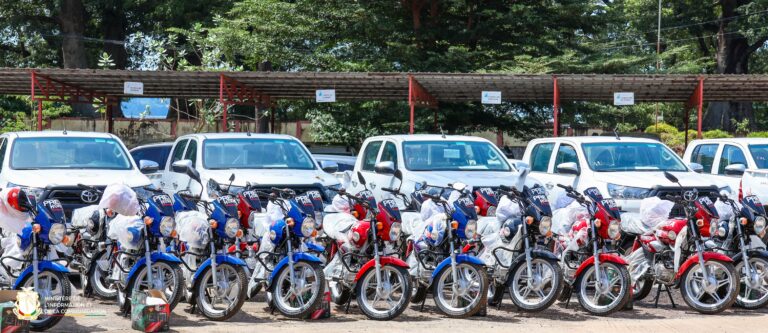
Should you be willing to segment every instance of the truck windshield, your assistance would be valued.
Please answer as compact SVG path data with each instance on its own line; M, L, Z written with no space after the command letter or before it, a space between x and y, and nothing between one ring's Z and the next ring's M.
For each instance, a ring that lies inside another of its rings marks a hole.
M749 145L749 150L755 162L758 169L768 169L768 144L760 144L758 145Z
M19 138L14 141L11 154L10 165L12 169L23 170L50 169L93 169L130 170L132 166L127 154L119 142L110 138L66 137L35 137L33 138Z
M315 164L305 149L298 141L289 139L249 139L209 139L204 141L203 148L203 161L205 169L303 169L308 170L315 169Z
M595 171L604 172L637 171L687 171L687 168L676 154L662 144L658 143L634 142L603 142L599 143L588 143L582 144L586 159L591 169Z
M413 171L511 171L510 167L505 158L492 144L486 142L468 141L412 141L403 143L403 152L406 169Z

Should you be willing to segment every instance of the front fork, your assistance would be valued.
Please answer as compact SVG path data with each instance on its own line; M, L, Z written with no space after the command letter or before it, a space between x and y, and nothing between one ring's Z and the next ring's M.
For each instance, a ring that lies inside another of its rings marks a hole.
M382 283L381 267L379 251L378 247L378 243L374 238L374 259L376 274L377 285L376 289L378 294L383 288Z
M533 276L532 261L530 241L528 236L527 225L524 220L522 224L522 229L524 241L525 249L524 254L525 252L526 265L528 276L528 284L529 286L533 284L534 278Z
M597 231L595 227L595 220L593 219L590 224L590 228L593 245L593 254L595 271L596 287L597 291L602 292L604 288L602 278L601 280L599 255L600 249L599 247Z
M755 281L754 276L757 272L753 269L749 261L748 253L744 239L744 236L740 229L739 236L740 246L742 254L742 260L744 264L744 269L747 271L745 272L749 282L751 283ZM741 228L740 224L737 228ZM742 272L736 272L740 274Z
M217 269L216 254L216 250L213 238L213 233L212 229L209 228L210 250L211 254L210 255L211 262L212 276L213 285L215 288L218 287L217 278Z
M145 225L144 232L145 254L145 258L147 270L148 285L155 289L164 289L163 286L155 286L154 283L152 268L151 253L148 234L147 230Z
M37 239L37 234L33 232L32 238L33 236L33 245L32 243L33 249L33 259L32 263L33 267L33 282L34 290L39 292L38 285L38 277L39 273L38 262ZM47 287L50 288L50 286Z

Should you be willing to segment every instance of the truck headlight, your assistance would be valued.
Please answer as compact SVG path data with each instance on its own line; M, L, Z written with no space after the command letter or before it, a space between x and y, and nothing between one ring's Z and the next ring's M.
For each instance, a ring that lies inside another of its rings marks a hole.
M621 235L619 222L615 220L611 221L608 227L608 234L609 238L616 240L620 238Z
M650 194L651 190L645 188L631 187L608 183L607 186L608 192L611 197L617 199L642 199L646 198Z
M232 238L236 237L238 230L240 229L240 225L238 220L234 218L230 218L226 221L224 230L226 235L230 238Z
M464 233L467 239L474 239L476 235L477 227L477 221L475 220L469 220L466 225L464 231Z
M552 218L548 216L544 216L539 223L539 231L541 235L546 236L551 230L552 222Z
M400 237L401 229L401 223L393 223L390 227L389 237L390 241L394 241L398 239Z
M311 237L313 233L315 230L315 222L314 218L308 217L307 218L306 217L302 223L301 230L301 232L303 237L307 238Z
M174 218L169 216L163 216L160 223L159 228L160 233L165 237L171 237L174 230L175 230L176 224Z
M51 244L56 245L62 242L66 233L66 226L60 223L55 223L53 224L52 224L48 234L48 238L51 243Z
M758 216L755 220L754 225L753 227L756 234L761 236L765 231L766 229L766 219L762 216Z

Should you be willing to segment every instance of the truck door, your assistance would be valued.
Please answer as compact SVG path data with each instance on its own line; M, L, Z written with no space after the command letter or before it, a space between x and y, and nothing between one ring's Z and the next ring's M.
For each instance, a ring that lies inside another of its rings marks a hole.
M368 184L368 188L375 193L378 187L374 179L376 175L374 171L381 149L383 145L383 141L372 141L367 144L362 152L359 171L365 178ZM353 188L352 193L356 193L363 190L362 185L358 183L357 175L353 174L352 177L352 182ZM382 197L376 196L377 201Z
M399 186L399 181L391 174L387 174L373 173L371 187L377 200L382 200L386 198L391 198L393 197L390 193L380 190L385 187L393 188ZM398 162L398 150L396 144L391 141L385 141L379 157L377 163L388 161L394 163L396 171L401 166ZM395 201L399 202L402 200L397 200Z
M163 179L160 184L164 192L171 194L175 193L178 191L183 190L187 182L182 182L187 176L183 174L174 172L171 167L173 163L183 159L184 153L190 139L183 139L178 141L174 146L171 155L166 164L164 171Z

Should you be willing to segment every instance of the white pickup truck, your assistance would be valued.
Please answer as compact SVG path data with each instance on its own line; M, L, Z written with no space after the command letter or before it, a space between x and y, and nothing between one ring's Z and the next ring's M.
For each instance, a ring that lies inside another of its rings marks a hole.
M702 165L702 173L714 179L727 183L732 191L732 198L736 198L740 193L744 195L757 195L763 204L768 203L768 138L724 138L717 139L694 140L689 144L684 155L684 160Z
M102 189L113 183L120 183L130 186L140 195L147 195L144 187L150 185L150 180L141 172L148 173L157 171L159 165L150 161L133 161L124 145L119 138L111 134L90 132L62 131L45 131L41 132L11 132L0 135L0 187L20 186L24 188L28 194L38 200L57 199L61 202L66 214L70 215L72 210L97 203L100 199L99 193L89 189L79 187L78 183Z
M687 165L667 146L655 140L640 138L604 136L590 136L586 137L562 137L531 140L528 145L523 157L523 161L529 163L532 175L543 182L549 193L551 202L556 206L561 190L555 185L560 184L572 186L581 192L590 187L597 187L605 197L612 197L623 211L638 212L641 200L647 197L678 193L682 190L677 185L669 182L664 175L664 171L668 171L675 175L686 189L696 189L703 195L731 189L721 181L702 176L694 171L700 169L701 165L693 164Z
M466 136L418 135L387 135L368 138L364 141L352 172L348 172L344 185L354 193L364 189L355 175L358 171L365 177L368 187L378 201L388 198L393 198L392 194L381 188L400 188L400 192L407 196L414 192L416 185L425 182L429 185L442 186L458 182L470 185L469 189L483 187L497 189L500 185L519 186L520 176L524 163L516 166L509 163L502 151L489 141L483 138ZM402 187L394 176L395 169L401 171L403 180ZM531 187L536 181L527 177L524 182ZM396 200L399 204L403 204L401 200Z
M327 203L335 193L331 189L339 190L340 186L339 181L331 174L337 170L337 164L332 162L317 163L305 146L298 139L287 135L244 133L208 133L186 135L176 139L167 158L159 157L166 162L156 175L152 175L151 180L167 193L175 193L182 190L188 190L194 193L201 193L200 185L182 173L173 172L171 165L178 160L190 160L195 168L200 174L203 184L209 185L212 180L224 186L230 185L230 175L235 175L230 191L236 193L241 190L249 183L254 190L269 191L273 187L293 189L299 194L314 190L319 191ZM212 188L208 186L202 193L202 198L209 201Z

